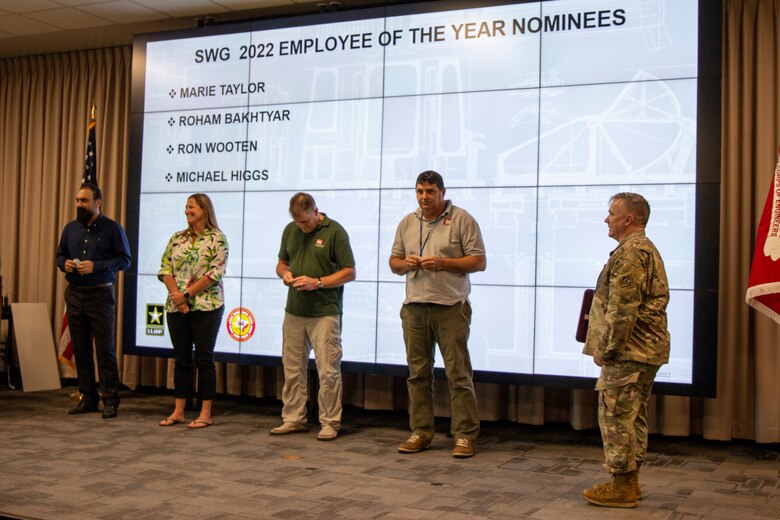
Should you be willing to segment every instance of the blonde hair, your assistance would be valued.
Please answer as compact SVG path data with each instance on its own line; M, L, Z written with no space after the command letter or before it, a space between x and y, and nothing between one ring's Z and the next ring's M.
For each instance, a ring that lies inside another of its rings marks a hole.
M213 204L209 196L203 193L196 193L189 196L187 200L192 199L199 207L205 211L205 218L204 229L215 229L219 230L219 228Z

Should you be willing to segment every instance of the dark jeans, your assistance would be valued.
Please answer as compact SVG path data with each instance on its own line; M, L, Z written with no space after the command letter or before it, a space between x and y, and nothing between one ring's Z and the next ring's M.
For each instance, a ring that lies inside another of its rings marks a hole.
M174 398L188 399L191 386L193 363L193 345L195 354L195 365L198 370L198 383L201 400L213 400L216 395L216 377L214 359L214 350L217 336L222 322L224 306L211 311L191 311L185 314L178 312L167 313L167 321L173 347L175 363L174 374Z
M115 299L113 286L81 287L69 284L65 293L65 301L67 305L67 316L71 338L73 342L79 389L85 401L97 403L99 399L95 377L93 358L93 337L97 361L100 392L105 403L119 404L118 393L119 379L116 355L114 331L115 321Z

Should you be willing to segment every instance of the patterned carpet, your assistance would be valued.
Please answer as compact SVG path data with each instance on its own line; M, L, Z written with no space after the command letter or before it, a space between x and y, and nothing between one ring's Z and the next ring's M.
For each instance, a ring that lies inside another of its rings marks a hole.
M451 458L452 439L447 438L448 420L439 421L432 449L418 454L400 455L395 448L408 434L405 414L346 409L343 433L334 442L317 442L315 426L309 433L278 437L268 436L268 430L279 423L280 403L274 400L224 398L215 403L215 426L194 432L181 425L164 429L156 425L172 407L172 396L151 392L123 392L119 418L105 421L97 414L67 416L72 388L29 394L8 390L0 391L0 514L8 518L49 519L367 519L612 519L780 519L780 446L745 442L723 443L652 436L649 463L642 469L641 482L647 496L634 511L589 506L581 496L582 489L607 478L600 466L602 455L597 431L576 432L566 425L533 427L502 422L484 423L475 458L460 460Z

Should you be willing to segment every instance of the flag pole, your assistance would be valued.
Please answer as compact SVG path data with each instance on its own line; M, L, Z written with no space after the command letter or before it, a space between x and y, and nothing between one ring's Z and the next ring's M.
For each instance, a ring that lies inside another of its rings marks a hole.
M97 152L95 131L96 127L96 109L94 99L90 111L90 118L87 125L86 132L86 143L85 147L83 168L80 185L88 182L97 185L97 167L96 152ZM63 312L63 319L60 336L60 341L58 347L58 357L61 369L60 371L61 377L68 378L76 377L75 366L74 348L70 335L69 326L67 318L67 304Z

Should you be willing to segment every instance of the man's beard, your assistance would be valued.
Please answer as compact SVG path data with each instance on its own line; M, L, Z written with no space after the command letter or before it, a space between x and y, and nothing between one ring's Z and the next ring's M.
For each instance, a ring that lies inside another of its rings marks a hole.
M77 214L76 218L78 222L82 223L86 227L93 215L93 213L85 208L81 208L77 208Z

